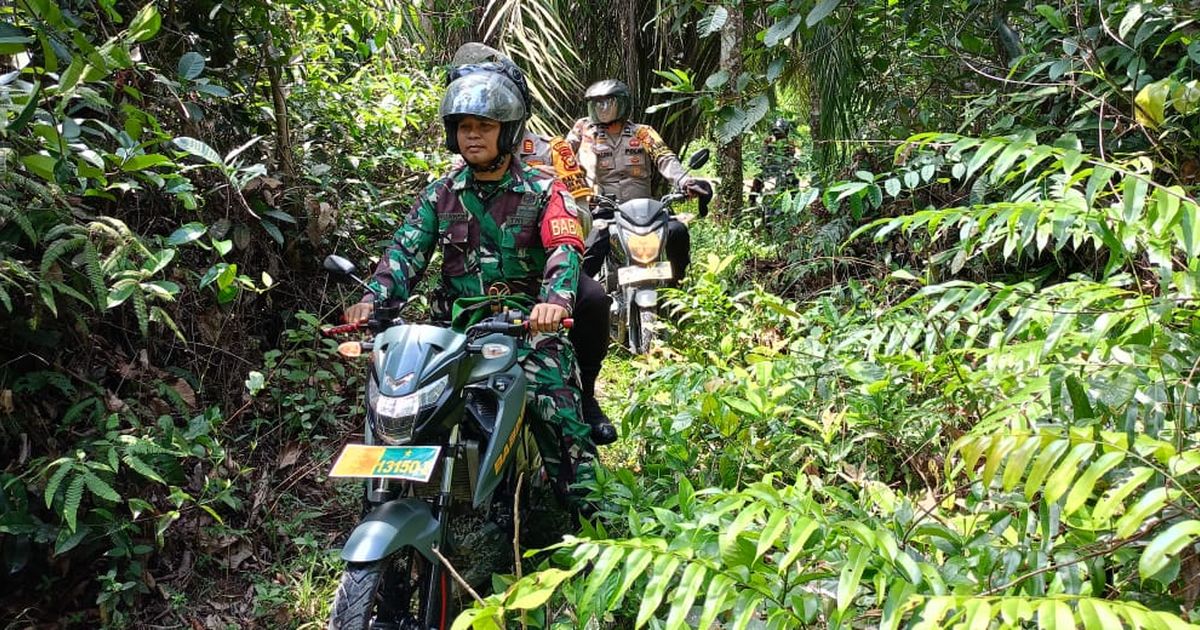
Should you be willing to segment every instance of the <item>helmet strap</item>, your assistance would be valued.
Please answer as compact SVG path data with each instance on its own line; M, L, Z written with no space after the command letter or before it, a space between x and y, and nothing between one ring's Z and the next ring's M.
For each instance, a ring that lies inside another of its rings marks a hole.
M472 172L479 173L493 173L508 165L505 159L511 155L510 153L500 153L493 161L486 165L477 165L467 162L467 166Z

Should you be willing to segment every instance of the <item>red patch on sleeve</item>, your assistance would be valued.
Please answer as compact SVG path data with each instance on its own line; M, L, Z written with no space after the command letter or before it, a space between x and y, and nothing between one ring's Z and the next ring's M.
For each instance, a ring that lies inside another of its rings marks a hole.
M550 190L548 203L541 222L540 234L542 242L547 249L551 250L561 245L567 245L581 252L583 251L583 240L582 229L577 218L571 214L564 200L565 188L561 182L555 181Z

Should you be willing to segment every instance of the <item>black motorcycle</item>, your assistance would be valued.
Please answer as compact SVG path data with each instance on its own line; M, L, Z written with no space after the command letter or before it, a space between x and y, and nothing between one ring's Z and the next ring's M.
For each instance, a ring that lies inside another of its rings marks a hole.
M658 289L668 285L672 278L672 267L666 257L667 223L673 217L670 206L688 197L680 192L673 192L659 199L631 199L623 202L599 195L594 196L598 216L612 216L595 220L593 230L609 229L610 252L597 278L611 296L611 329L613 340L638 355L647 353L657 335ZM691 156L687 163L688 170L700 169L709 159L709 150L702 149ZM701 204L707 204L707 197L701 197ZM707 211L702 207L701 216Z

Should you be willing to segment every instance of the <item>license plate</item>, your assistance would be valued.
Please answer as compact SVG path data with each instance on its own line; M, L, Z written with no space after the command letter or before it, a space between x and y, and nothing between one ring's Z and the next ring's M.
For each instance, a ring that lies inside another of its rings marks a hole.
M442 446L374 446L351 444L345 446L335 463L329 475L330 477L369 478L382 478L399 479L427 483L432 476Z
M672 272L670 262L662 261L648 267L633 266L618 268L618 283L621 285L633 284L651 280L669 280Z

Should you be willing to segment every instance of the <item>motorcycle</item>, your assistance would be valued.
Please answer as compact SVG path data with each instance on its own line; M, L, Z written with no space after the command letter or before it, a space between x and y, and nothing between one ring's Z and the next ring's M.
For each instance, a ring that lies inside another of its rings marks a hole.
M616 343L627 346L631 353L638 355L647 353L657 335L658 288L668 285L672 278L672 267L666 256L667 222L672 218L671 205L688 197L683 193L673 192L659 199L631 199L623 202L595 194L597 214L611 214L612 219L597 219L593 221L593 230L609 229L610 252L597 278L611 297L612 338ZM709 149L702 149L689 157L687 171L701 168L709 159ZM706 215L708 197L701 197L701 216Z
M541 466L536 444L526 422L526 376L517 361L518 343L528 334L522 312L513 310L492 315L460 332L435 325L406 323L398 316L403 307L388 307L377 297L372 317L365 325L349 324L326 329L326 335L348 334L365 328L375 335L370 341L347 341L339 345L338 353L350 358L369 353L370 360L363 444L346 444L331 470L330 477L366 479L366 515L350 535L340 554L347 564L334 597L329 630L364 630L368 628L449 629L454 617L454 593L441 557L452 545L449 523L464 511L480 513L511 532L518 475L534 479ZM331 255L323 263L328 272L366 287L349 260Z

